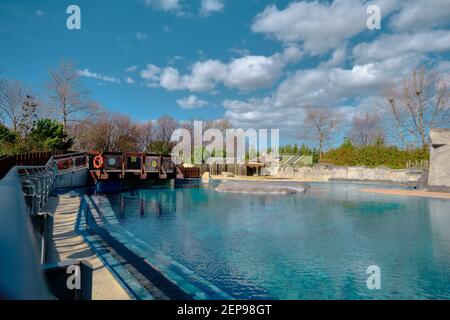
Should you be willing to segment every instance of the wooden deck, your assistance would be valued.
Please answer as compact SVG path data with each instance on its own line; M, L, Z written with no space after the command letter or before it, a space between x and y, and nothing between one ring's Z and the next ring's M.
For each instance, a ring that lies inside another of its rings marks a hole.
M104 152L91 152L89 155L89 165L91 177L96 181L101 181L117 179L159 179L163 180L176 178L180 179L185 178L181 167L176 165L169 156L165 156L158 154L128 152L124 153ZM95 167L95 157L100 157L103 161L102 167Z

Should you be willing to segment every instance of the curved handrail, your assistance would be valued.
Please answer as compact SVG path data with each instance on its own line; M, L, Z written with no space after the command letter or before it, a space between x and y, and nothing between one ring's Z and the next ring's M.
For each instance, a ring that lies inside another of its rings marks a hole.
M88 165L86 153L73 153L71 154L52 156L44 166L14 166L0 181L0 200L1 205L0 216L0 298L15 299L48 299L47 290L40 264L38 254L38 247L32 225L30 216L37 215L44 207L53 188L58 175L84 168ZM68 159L72 161L73 167L60 170L58 168L59 163ZM85 157L87 161L80 161L81 165L77 166L76 160L81 157Z

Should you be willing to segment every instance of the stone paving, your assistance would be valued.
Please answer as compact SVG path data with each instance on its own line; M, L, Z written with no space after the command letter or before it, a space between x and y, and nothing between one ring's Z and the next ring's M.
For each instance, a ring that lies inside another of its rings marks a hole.
M52 262L59 262L68 260L79 259L85 260L93 266L92 300L129 300L130 297L125 290L84 241L81 236L74 232L81 200L78 196L61 195L57 197L50 197L46 210L54 215L53 237L54 245L54 249L52 253Z

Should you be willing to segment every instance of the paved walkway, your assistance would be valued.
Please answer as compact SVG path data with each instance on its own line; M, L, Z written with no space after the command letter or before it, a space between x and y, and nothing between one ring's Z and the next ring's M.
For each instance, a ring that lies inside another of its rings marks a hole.
M52 258L53 262L57 262L74 259L84 259L90 263L93 267L92 300L128 300L131 298L111 273L83 240L75 231L75 226L81 199L77 196L73 197L71 196L63 195L56 197L50 197L47 205L48 211L54 214L54 227L53 231L54 249L52 253Z
M362 189L358 191L365 192L381 194L392 195L402 196L417 197L437 198L444 199L450 199L450 193L432 192L420 190L408 190L388 189Z

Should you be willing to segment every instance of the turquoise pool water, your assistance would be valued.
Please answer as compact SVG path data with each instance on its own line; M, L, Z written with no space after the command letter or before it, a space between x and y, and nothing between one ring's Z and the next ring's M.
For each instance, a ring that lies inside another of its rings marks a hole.
M314 184L306 194L278 196L242 195L215 192L214 185L191 184L176 188L140 189L114 194L92 197L101 209L107 222L105 227L135 252L143 256L187 292L199 299L217 298L254 299L450 299L450 200L411 198L363 193L358 191L368 185L335 183ZM366 284L367 268L375 264L381 268L381 290L369 290Z

